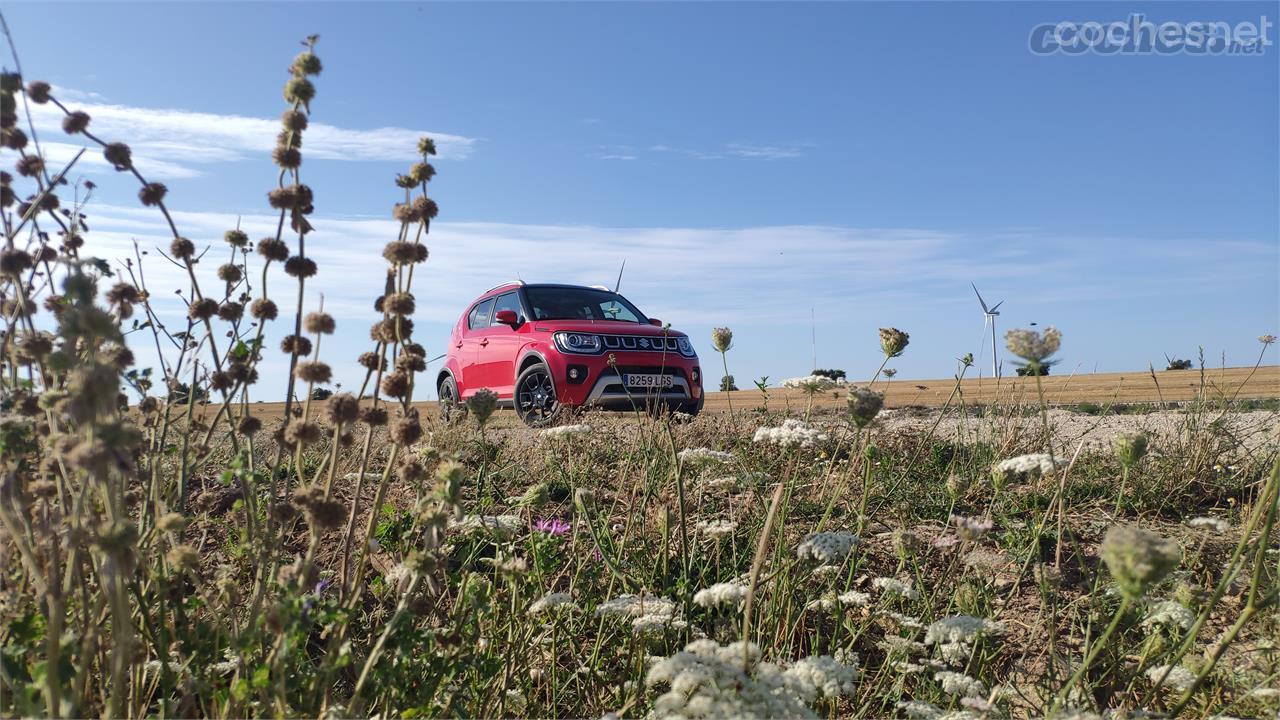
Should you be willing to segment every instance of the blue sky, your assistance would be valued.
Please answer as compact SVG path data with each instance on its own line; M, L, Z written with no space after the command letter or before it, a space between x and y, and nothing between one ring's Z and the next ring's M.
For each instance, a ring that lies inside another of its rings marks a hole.
M690 333L703 356L710 356L709 329L729 324L738 339L729 364L739 381L805 375L810 369L810 307L817 319L818 363L868 377L879 363L876 327L893 324L912 333L911 348L893 364L905 378L945 378L965 351L981 356L982 318L968 283L1004 304L999 327L1056 324L1064 333L1061 371L1135 370L1204 348L1212 364L1252 364L1259 334L1280 330L1280 62L1280 44L1258 57L1038 57L1027 50L1030 28L1045 22L1123 19L1136 10L1155 20L1280 20L1277 3L832 3L456 4L434 3L19 3L4 6L28 78L48 79L95 116L94 126L134 145L140 167L166 182L185 234L211 244L239 217L251 229L268 224L265 192L275 177L268 157L286 66L304 35L318 32L323 62L312 122L329 126L304 139L304 177L317 193L315 251L322 267L314 286L339 318L339 337L324 350L343 382L353 384L381 278L379 248L391 235L392 177L412 160L413 138L424 132L443 138L433 193L442 208L419 287L423 344L442 353L449 324L475 294L507 278L610 283L622 258L629 259L622 290L644 310ZM84 166L101 188L90 211L102 256L161 241L155 215L136 207L135 188L102 167ZM41 137L49 143L75 143L51 127Z

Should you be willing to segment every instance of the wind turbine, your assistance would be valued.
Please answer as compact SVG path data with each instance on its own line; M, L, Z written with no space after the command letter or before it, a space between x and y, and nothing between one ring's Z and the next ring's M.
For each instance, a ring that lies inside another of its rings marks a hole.
M996 334L995 319L999 315L998 308L1003 302L1002 300L989 308L973 283L970 283L974 290L982 307L984 316L984 331L988 323L990 326L992 354L993 377L998 377L998 366L996 348Z

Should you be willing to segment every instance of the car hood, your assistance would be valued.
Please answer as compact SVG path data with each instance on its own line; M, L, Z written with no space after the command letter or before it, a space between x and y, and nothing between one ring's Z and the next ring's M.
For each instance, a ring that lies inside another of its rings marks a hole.
M532 323L534 330L551 332L562 331L587 333L652 337L668 336L673 337L686 337L686 334L672 329L664 329L653 325L609 320L596 321L584 320L539 320Z

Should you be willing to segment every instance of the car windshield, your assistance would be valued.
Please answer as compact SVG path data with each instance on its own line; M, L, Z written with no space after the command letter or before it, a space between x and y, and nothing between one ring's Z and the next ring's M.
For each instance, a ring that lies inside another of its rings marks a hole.
M642 313L618 294L606 291L587 288L557 287L526 287L525 291L535 320L579 319L584 320L608 320L635 323L646 322Z

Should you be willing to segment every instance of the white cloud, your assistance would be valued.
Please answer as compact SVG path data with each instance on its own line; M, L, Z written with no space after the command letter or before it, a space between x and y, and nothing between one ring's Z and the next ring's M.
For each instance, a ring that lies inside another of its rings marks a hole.
M136 107L96 102L68 102L70 109L87 111L92 119L88 130L105 141L123 141L132 147L138 165L157 178L193 177L203 174L195 165L268 158L280 128L279 120L174 109ZM421 130L392 127L359 130L312 122L304 136L304 153L307 160L366 161L408 161L415 158L418 139L425 135L435 139L440 159L464 159L470 154L476 141L464 136ZM63 159L88 142L81 136L67 136L61 129L63 113L51 104L31 106L39 137L51 160ZM109 168L94 144L83 160L89 170L105 170Z

